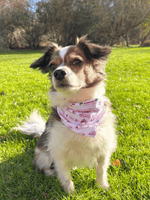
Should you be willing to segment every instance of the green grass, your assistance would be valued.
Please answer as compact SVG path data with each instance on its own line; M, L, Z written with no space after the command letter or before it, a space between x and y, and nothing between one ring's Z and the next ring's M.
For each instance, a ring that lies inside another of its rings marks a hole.
M38 109L42 116L47 120L50 110L50 103L48 99L49 81L46 75L42 74L37 70L30 69L29 66L33 61L42 55L42 51L37 51L7 52L0 55L0 74L1 78L0 85L0 199L3 200L7 199L30 200L50 199L54 200L58 199L77 200L83 199L96 200L100 199L109 200L146 200L150 199L150 175L149 171L150 167L150 110L150 48L134 48L114 48L107 64L107 95L111 100L117 120L118 146L115 153L112 155L111 162L118 158L121 163L120 168L112 164L108 170L110 186L110 191L105 191L97 186L95 182L96 177L95 170L86 168L82 169L77 169L71 172L76 190L75 194L66 194L60 184L59 180L55 177L45 177L44 174L38 172L31 164L34 154L34 148L37 140L25 135L23 135L17 131L10 130L28 117L33 109Z

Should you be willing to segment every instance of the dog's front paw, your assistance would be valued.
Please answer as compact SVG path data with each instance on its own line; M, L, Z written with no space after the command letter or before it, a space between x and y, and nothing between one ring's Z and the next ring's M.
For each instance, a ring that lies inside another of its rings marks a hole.
M55 172L55 170L51 169L44 169L45 176L54 176Z
M105 182L101 184L101 187L105 189L106 191L108 189L109 191L110 187L108 182Z
M99 187L101 187L106 190L109 189L110 189L110 187L108 181L100 181L96 180L97 184L98 182Z
M71 180L66 188L65 186L65 189L68 194L69 193L73 193L74 191L74 184Z

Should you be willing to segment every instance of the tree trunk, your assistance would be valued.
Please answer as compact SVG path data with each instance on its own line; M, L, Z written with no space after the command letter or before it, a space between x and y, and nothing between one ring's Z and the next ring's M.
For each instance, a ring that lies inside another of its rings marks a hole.
M128 48L129 46L129 34L127 32L126 37L126 44Z
M145 40L147 39L150 34L150 31L149 31L146 36L141 39L141 45L139 46L143 47L144 45Z

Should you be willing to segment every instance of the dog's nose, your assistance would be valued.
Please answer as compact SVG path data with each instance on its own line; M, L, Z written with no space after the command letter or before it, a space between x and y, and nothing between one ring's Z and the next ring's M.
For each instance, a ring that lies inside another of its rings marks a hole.
M61 80L60 81L64 79L65 75L67 74L66 71L65 71L61 69L57 70L54 72L54 76L57 80Z

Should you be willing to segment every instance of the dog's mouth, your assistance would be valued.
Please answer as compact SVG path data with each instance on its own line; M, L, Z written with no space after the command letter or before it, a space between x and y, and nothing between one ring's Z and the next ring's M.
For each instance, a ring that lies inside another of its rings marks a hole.
M69 84L63 83L60 84L55 87L60 88L65 88L63 89L67 88L70 89L68 88L73 88L74 86Z

